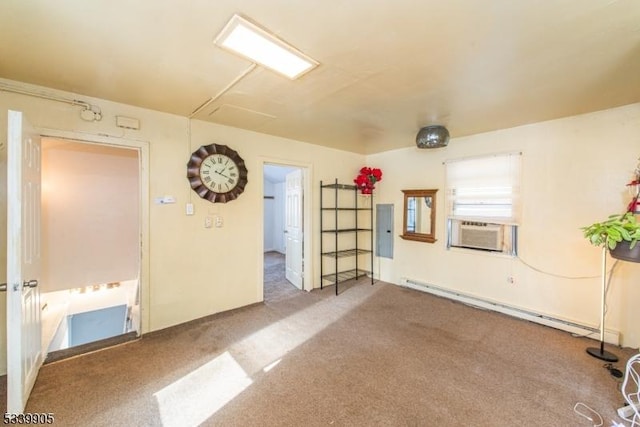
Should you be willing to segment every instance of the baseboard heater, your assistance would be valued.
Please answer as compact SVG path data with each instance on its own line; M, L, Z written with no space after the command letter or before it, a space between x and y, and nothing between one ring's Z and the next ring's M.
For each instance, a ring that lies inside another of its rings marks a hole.
M429 293L446 298L464 303L478 308L491 310L540 324L569 332L575 334L599 340L599 329L589 326L524 309L480 298L429 284L406 278L400 278L400 284L401 286ZM605 342L615 345L619 345L619 331L605 330Z

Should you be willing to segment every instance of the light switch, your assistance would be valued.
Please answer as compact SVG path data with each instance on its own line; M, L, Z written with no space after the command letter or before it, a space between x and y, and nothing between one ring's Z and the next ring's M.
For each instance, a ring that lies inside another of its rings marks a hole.
M186 206L186 215L194 215L194 207L193 203L187 203Z
M223 218L220 216L216 216L215 219L215 224L217 228L221 228L223 225Z

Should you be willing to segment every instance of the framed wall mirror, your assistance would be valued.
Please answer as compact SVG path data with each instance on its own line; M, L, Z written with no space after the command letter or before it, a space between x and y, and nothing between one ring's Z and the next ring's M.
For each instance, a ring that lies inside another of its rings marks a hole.
M401 190L404 194L403 225L403 233L399 236L406 240L412 240L432 243L436 241L435 235L436 215L436 197L437 189L430 189L426 190L421 189L417 190Z

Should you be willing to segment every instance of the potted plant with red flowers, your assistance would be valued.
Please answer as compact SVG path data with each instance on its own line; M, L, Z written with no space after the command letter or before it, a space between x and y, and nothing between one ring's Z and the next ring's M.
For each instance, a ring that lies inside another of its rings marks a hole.
M600 347L587 347L587 353L596 358L610 362L618 362L618 357L614 354L604 350L604 341L607 281L606 256L607 250L613 258L633 262L640 262L640 224L635 215L638 204L640 176L640 162L635 172L635 179L628 184L632 193L632 201L628 206L626 212L621 215L617 214L609 216L606 220L582 228L584 236L594 245L602 248L601 299L600 322Z
M378 168L371 168L366 166L360 169L359 173L354 180L356 187L360 190L361 194L366 195L371 195L374 189L377 182L381 181L382 177L382 171Z
M603 247L608 249L613 258L634 262L640 262L640 243L640 221L637 220L636 215L640 206L639 198L640 192L640 163L636 169L634 179L627 185L630 189L632 193L632 199L627 208L626 212L621 215L619 214L610 215L605 221L595 223L589 226L582 228L584 235L593 245Z

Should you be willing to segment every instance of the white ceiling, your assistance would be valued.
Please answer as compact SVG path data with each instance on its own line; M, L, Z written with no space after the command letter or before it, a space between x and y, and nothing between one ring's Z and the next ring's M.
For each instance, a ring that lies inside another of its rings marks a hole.
M640 102L640 0L355 0L343 1L309 0L139 0L133 1L117 0L3 0L0 4L0 77L187 116L226 88L249 68L251 63L213 45L213 39L234 13L239 13L266 28L320 62L321 66L294 82L258 66L193 118L363 153L413 146L418 128L430 124L445 124L454 138L462 136Z

